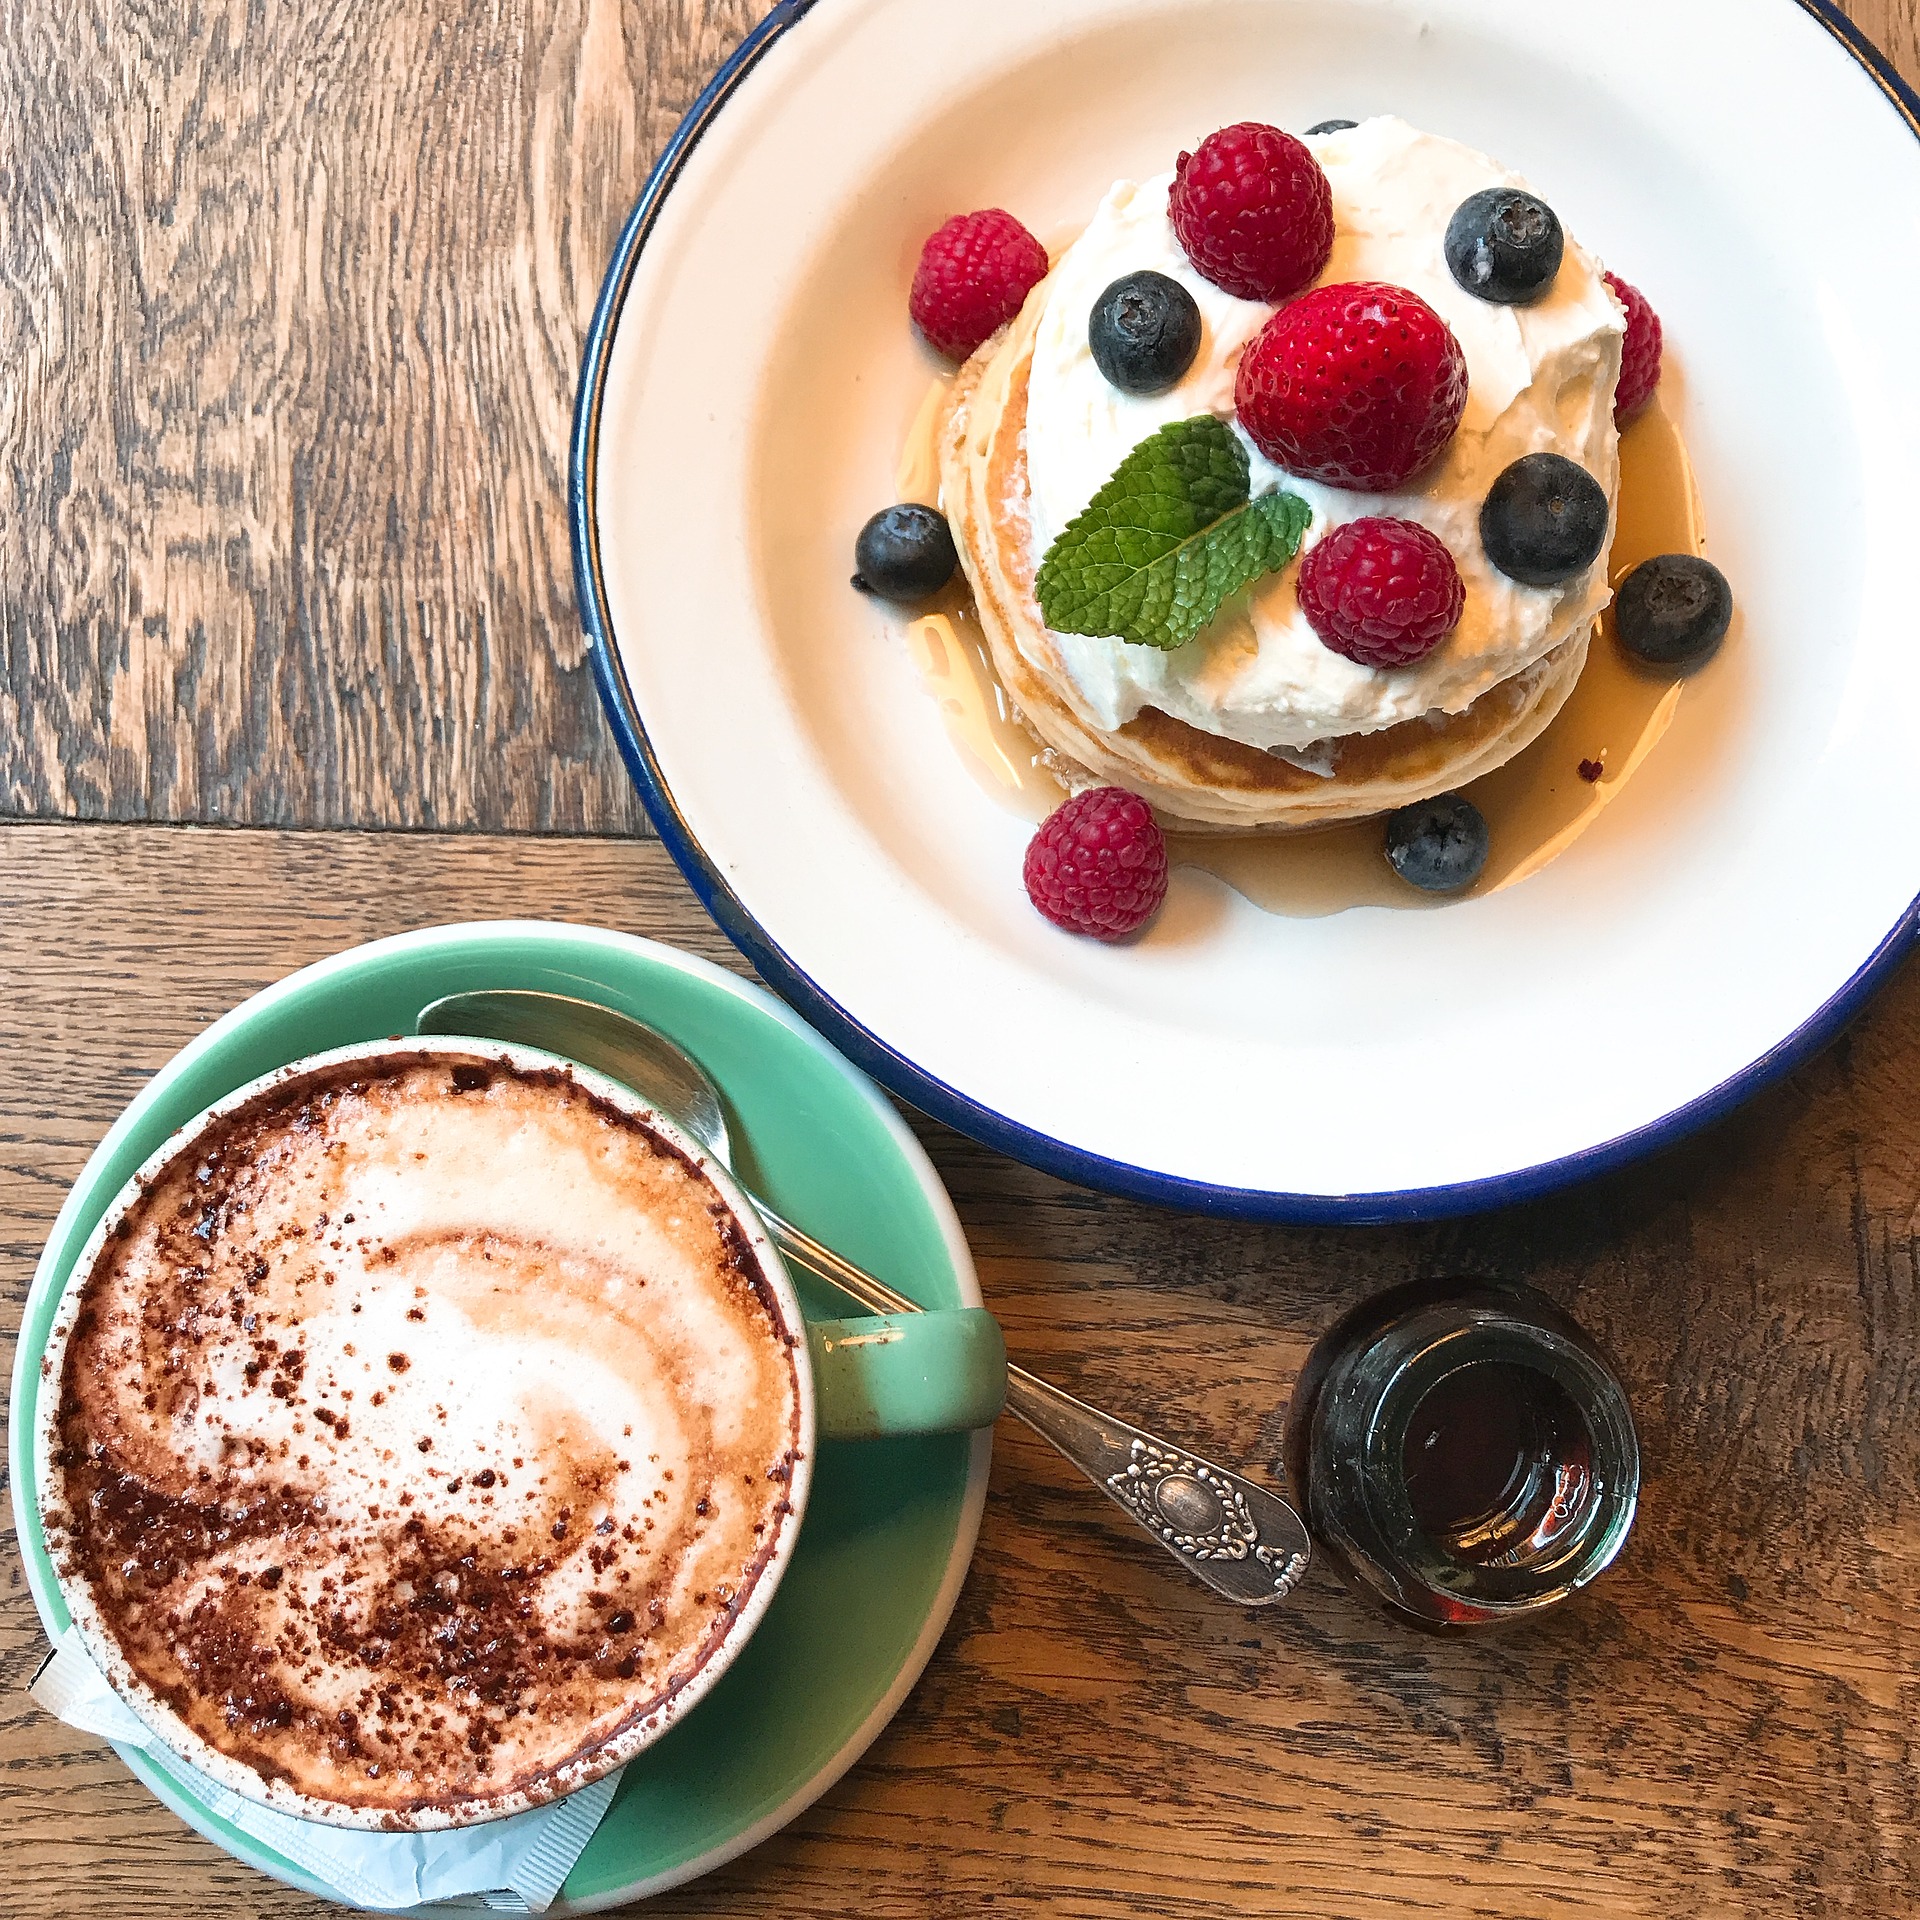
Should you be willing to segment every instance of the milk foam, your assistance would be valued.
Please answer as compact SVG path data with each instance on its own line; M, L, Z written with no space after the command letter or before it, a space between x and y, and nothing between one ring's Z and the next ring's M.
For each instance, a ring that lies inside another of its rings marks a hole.
M1553 288L1534 306L1490 305L1461 290L1446 267L1442 244L1450 214L1474 191L1524 181L1475 151L1387 116L1308 141L1331 182L1337 238L1319 285L1371 279L1409 288L1435 308L1460 340L1471 379L1465 415L1448 451L1407 491L1386 496L1351 493L1281 473L1234 427L1249 451L1254 495L1280 487L1303 497L1314 514L1302 551L1341 523L1376 514L1411 519L1433 530L1451 549L1466 586L1466 609L1457 630L1418 665L1385 671L1356 664L1323 646L1298 607L1292 566L1235 600L1191 643L1170 653L1110 637L1057 636L1072 696L1094 725L1111 732L1150 705L1196 727L1328 770L1305 749L1335 736L1379 730L1431 712L1461 712L1489 688L1537 661L1593 620L1608 601L1605 561L1555 589L1522 587L1491 567L1478 540L1478 510L1498 472L1527 452L1556 451L1584 466L1615 497L1619 459L1612 407L1625 321L1593 258L1570 239ZM1231 421L1238 357L1275 309L1226 294L1192 268L1166 212L1170 175L1115 185L1049 279L1032 355L1026 431L1033 551L1036 561L1138 442L1166 423L1207 412ZM1193 295L1203 316L1203 345L1189 373L1167 394L1127 396L1103 379L1087 347L1087 315L1106 285L1141 268L1173 277Z
M757 1580L779 1530L799 1428L797 1368L786 1330L715 1190L670 1147L566 1077L454 1062L444 1055L324 1071L221 1125L151 1187L88 1281L63 1370L60 1437L70 1482L64 1558L81 1572L136 1672L215 1747L321 1798L396 1808L510 1790L591 1746L698 1670Z

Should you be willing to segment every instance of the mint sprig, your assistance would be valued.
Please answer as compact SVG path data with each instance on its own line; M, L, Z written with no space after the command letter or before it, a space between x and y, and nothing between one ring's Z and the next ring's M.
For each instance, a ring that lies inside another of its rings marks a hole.
M1235 591L1292 560L1312 516L1304 500L1279 491L1249 501L1250 472L1247 452L1227 425L1209 414L1165 425L1133 448L1087 506L1050 545L1036 576L1036 595L1048 626L1057 632L1105 636L1170 650L1191 640Z

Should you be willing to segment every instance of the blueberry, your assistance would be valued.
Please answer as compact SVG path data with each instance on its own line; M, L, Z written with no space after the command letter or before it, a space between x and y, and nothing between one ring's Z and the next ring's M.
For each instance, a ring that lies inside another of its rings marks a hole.
M882 510L867 521L856 538L854 587L894 601L909 602L925 599L947 583L957 564L957 554L947 522L939 512L919 504L899 504Z
M1733 611L1732 591L1724 575L1706 559L1691 554L1669 554L1648 559L1633 570L1619 589L1614 610L1615 631L1623 648L1636 659L1652 666L1688 671L1702 664L1717 650L1728 629Z
M1484 869L1489 853L1489 828L1480 810L1460 793L1448 793L1402 807L1387 817L1385 848L1387 858L1400 877L1422 891L1444 893L1460 891L1472 885Z
M1449 222L1444 243L1445 259L1459 286L1484 301L1512 305L1528 304L1538 299L1554 281L1564 254L1564 234L1558 218L1546 203L1518 189L1501 187L1477 192L1461 204Z
M1556 454L1537 453L1523 457L1505 469L1495 481L1480 511L1480 531L1486 555L1499 570L1521 584L1539 587L1555 585L1584 571L1596 559L1608 535L1609 507L1605 491L1582 467Z
M1119 390L1134 395L1156 394L1174 386L1190 366L1199 350L1202 327L1200 312L1190 292L1176 281L1149 269L1124 275L1105 288L1090 312L1088 327L1089 349L1102 374Z
M1355 128L1359 123L1345 119L1332 119L1318 123L1306 130L1309 136L1318 136Z

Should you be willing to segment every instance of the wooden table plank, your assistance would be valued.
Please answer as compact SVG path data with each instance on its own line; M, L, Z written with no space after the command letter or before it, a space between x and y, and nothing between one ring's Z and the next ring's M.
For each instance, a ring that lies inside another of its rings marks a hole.
M1436 1643L1385 1625L1318 1568L1286 1609L1248 1618L1206 1598L1021 1429L1003 1426L980 1551L951 1629L924 1680L866 1762L785 1834L702 1884L652 1903L654 1915L959 1916L1468 1915L1909 1914L1920 1877L1920 1637L1911 1603L1920 1575L1920 976L1908 968L1836 1049L1708 1134L1640 1168L1529 1207L1426 1229L1293 1231L1176 1216L1074 1190L924 1124L1015 1350L1063 1382L1233 1458L1272 1459L1289 1382L1315 1333L1364 1290L1448 1269L1536 1279L1614 1347L1641 1419L1649 1472L1642 1520L1621 1568L1560 1615L1506 1637ZM65 1187L118 1107L173 1048L248 991L351 941L437 920L496 914L559 915L647 932L724 960L727 952L654 843L12 826L0 845L0 1337L13 1338L30 1268ZM321 1912L235 1866L174 1823L98 1745L45 1719L20 1694L41 1642L11 1547L0 1547L0 1909L30 1920Z
M1842 11L1884 51L1909 85L1920 87L1920 5L1914 0L1840 0Z
M218 0L185 13L102 0L18 0L0 42L0 474L0 807L12 815L604 831L638 827L642 817L600 714L572 596L564 460L584 329L615 235L655 154L710 71L762 10L755 0L521 0L382 9L329 0Z
M382 11L337 0L215 0L184 13L113 0L14 0L0 54L0 628L0 813L20 817L619 832L644 829L585 669L565 526L564 450L584 327L618 225L683 106L758 13L761 0L469 0ZM1853 13L1920 80L1920 0L1853 0Z

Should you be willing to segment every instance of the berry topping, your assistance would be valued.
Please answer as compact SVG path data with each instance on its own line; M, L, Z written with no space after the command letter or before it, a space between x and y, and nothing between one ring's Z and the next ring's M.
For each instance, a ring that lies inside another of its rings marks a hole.
M1228 126L1207 137L1193 153L1180 153L1169 197L1170 218L1182 246L1198 271L1214 284L1243 299L1278 302L1306 287L1323 271L1332 248L1334 228L1331 189L1316 159L1299 140L1274 127L1249 122Z
M952 359L962 361L1018 313L1028 293L1048 272L1047 254L1037 239L1013 216L997 208L953 217L931 235L923 247L909 297L910 316L933 348Z
M1624 650L1648 665L1687 671L1699 666L1717 650L1730 625L1734 599L1724 574L1703 558L1688 554L1669 554L1648 559L1630 573L1618 591L1614 609L1614 628Z
M1469 379L1463 351L1444 320L1409 290L1377 283L1343 283L1317 288L1279 310L1246 349L1236 377L1236 405L1242 426L1261 452L1285 471L1354 491L1394 491L1430 462L1451 439L1465 406Z
M1484 869L1489 851L1489 828L1480 810L1460 793L1449 793L1407 805L1388 815L1385 848L1388 860L1403 880L1424 891L1440 893L1456 892L1471 886Z
M1066 930L1106 940L1121 940L1145 925L1159 909L1167 889L1167 854L1164 839L1145 801L1123 788L1107 787L1085 791L1068 800L1045 821L1028 846L1023 875L1030 900L1044 917Z
M857 588L896 602L920 601L938 591L950 579L957 564L957 554L947 521L939 512L920 504L893 505L872 516L859 531L855 547L856 572L851 583Z
M1476 192L1461 204L1450 220L1443 243L1446 262L1456 282L1467 292L1490 303L1524 306L1546 293L1559 270L1564 252L1564 234L1558 218L1545 202L1519 189L1504 187Z
M1105 379L1125 393L1140 395L1157 394L1175 385L1190 367L1201 345L1202 321L1198 307L1188 290L1170 277L1143 269L1117 279L1103 291L1090 313L1088 333L1090 353Z
M1620 376L1616 392L1615 417L1623 423L1647 404L1660 380L1663 352L1663 327L1656 312L1638 289L1608 271L1602 277L1626 309L1627 321Z
M1458 623L1464 606L1464 586L1451 553L1439 538L1422 526L1398 518L1365 518L1336 528L1307 552L1298 575L1298 603L1326 647L1362 665L1380 668L1403 666L1425 657Z
M1559 455L1536 452L1513 463L1498 476L1481 508L1480 527L1484 550L1496 568L1521 584L1538 587L1553 586L1584 571L1593 563L1607 540L1610 506L1603 488L1582 467Z
M1346 119L1330 119L1316 124L1306 130L1309 136L1320 136L1355 128L1359 123Z
M1118 637L1131 643L1171 650L1192 640L1226 600L1254 580L1291 563L1312 520L1311 510L1297 494L1275 489L1250 498L1250 456L1229 424L1208 413L1168 423L1136 444L1084 509L1049 546L1034 577L1034 593L1046 622L1055 632Z

